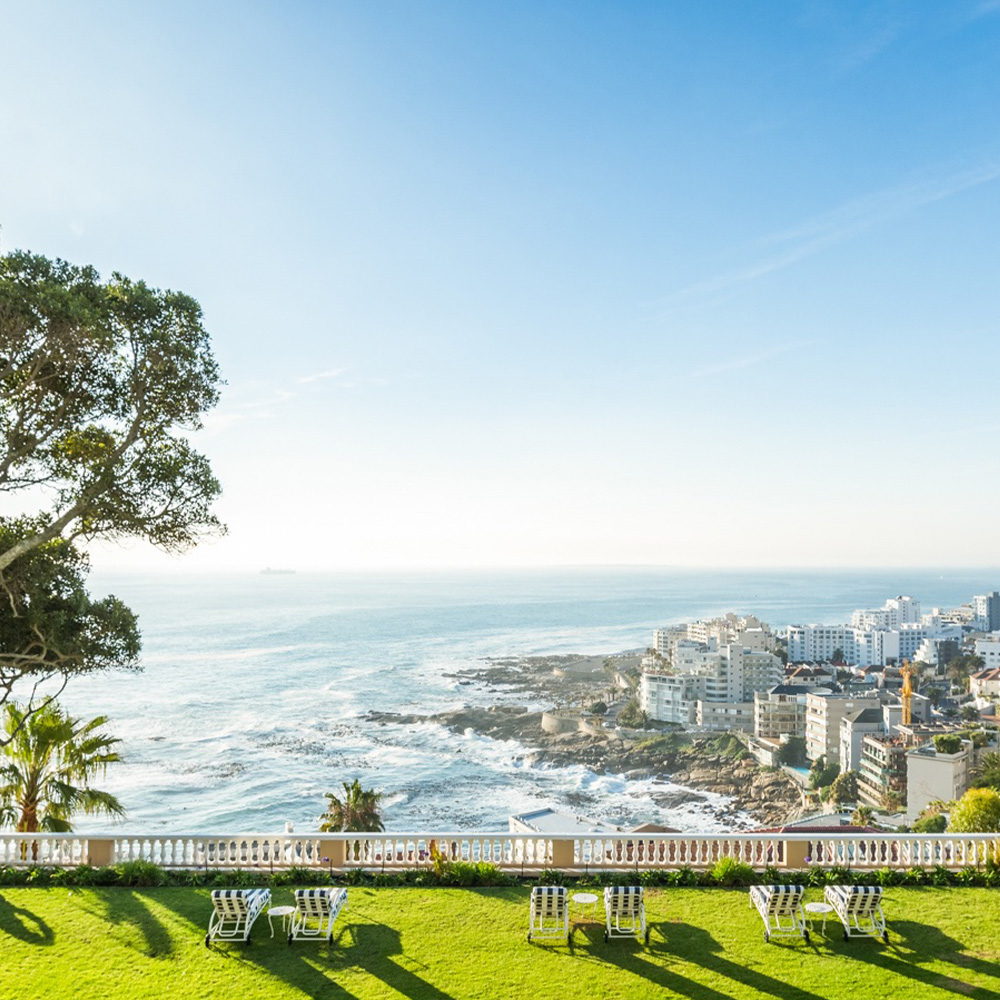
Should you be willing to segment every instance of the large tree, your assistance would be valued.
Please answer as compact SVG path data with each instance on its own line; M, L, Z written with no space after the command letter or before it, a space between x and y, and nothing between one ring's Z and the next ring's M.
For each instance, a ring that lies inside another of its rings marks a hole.
M124 815L124 808L112 794L92 787L93 778L104 773L107 765L120 760L116 747L120 740L104 731L105 716L86 721L72 718L52 702L31 714L22 706L9 702L5 707L3 727L10 739L0 755L0 823L14 825L17 832L71 832L73 813L101 814L117 817Z
M220 489L205 457L193 449L185 434L200 428L202 414L217 402L220 381L198 303L185 294L155 289L116 273L103 282L96 271L21 251L0 256L0 494L7 494L0 523L0 704L7 699L14 684L111 666L136 666L139 639L134 616L116 600L91 601L85 587L87 561L75 541L138 538L170 551L184 550L204 535L224 530L210 508Z

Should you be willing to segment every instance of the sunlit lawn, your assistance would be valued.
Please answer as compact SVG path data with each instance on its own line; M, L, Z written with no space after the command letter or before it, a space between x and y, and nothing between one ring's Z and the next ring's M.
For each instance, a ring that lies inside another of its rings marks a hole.
M891 935L890 945L862 938L844 942L834 917L812 940L764 944L761 919L748 907L746 890L648 890L646 906L653 930L649 947L630 941L605 942L598 924L578 925L571 944L527 944L528 889L349 889L349 906L338 922L334 945L285 942L279 929L271 940L265 915L257 920L249 947L224 942L207 950L202 943L210 912L208 891L176 888L143 890L46 888L0 890L0 1000L128 998L356 998L397 997L463 1000L467 998L658 998L680 996L704 1000L774 996L806 1000L822 998L1000 997L1000 892L983 889L887 889L885 907ZM274 891L273 905L292 902L290 889ZM807 899L821 899L820 890L810 890Z

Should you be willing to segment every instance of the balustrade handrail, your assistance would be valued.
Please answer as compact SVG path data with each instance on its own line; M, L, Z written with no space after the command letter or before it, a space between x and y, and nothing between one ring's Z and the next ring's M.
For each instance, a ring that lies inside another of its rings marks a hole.
M705 841L813 841L820 839L831 841L852 841L882 838L903 841L942 839L975 841L1000 839L1000 832L988 833L896 833L889 831L857 831L850 833L837 833L819 828L814 830L794 831L711 833L684 831L673 833L636 832L524 831L493 831L351 832L315 832L165 833L99 832L77 833L31 833L0 830L0 839L69 841L108 840L165 841L169 840L232 841L259 840L383 840L387 839L423 841L438 840L520 838L571 840L660 840L695 839Z
M821 829L765 832L702 833L494 831L490 832L234 833L38 833L0 832L0 866L103 866L140 860L173 869L306 868L403 870L430 867L439 856L450 862L488 863L508 871L559 869L569 871L641 869L711 868L725 856L758 869L800 870L805 867L871 869L883 867L921 868L978 866L1000 860L1000 833L952 833L834 832Z

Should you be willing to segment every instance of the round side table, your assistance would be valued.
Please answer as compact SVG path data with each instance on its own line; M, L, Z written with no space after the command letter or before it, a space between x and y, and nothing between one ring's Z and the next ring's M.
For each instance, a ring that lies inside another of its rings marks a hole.
M822 914L821 932L825 936L826 921L829 915L834 912L833 906L824 902L811 902L804 904L803 908L807 915L811 926L814 927L815 921Z
M283 934L287 929L287 925L295 911L295 906L273 906L268 909L267 916L271 932L271 937L274 938L274 931L273 918L281 918L282 924L281 923Z
M589 906L591 915L590 919L596 922L596 905L599 898L597 894L585 892L579 892L572 895L571 900L579 907L581 920L586 919L587 909Z

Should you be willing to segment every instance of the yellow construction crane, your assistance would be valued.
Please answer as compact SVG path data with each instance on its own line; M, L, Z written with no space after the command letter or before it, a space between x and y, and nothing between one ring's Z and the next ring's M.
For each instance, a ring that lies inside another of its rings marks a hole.
M912 718L912 696L913 692L911 678L916 672L914 668L909 664L908 660L904 658L901 672L903 679L901 694L902 708L902 725L907 726L911 724Z

